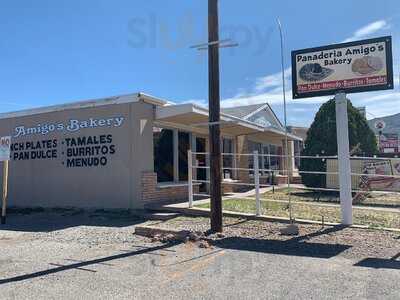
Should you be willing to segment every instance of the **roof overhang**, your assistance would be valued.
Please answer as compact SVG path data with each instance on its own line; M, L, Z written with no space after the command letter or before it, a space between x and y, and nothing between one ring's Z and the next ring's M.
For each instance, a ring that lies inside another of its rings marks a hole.
M209 113L208 109L188 102L187 104L160 106L156 107L156 121L165 122L169 124L173 124L178 127L181 126L185 128L202 129L207 129L209 125ZM264 135L273 136L284 139L285 137L285 132L270 127L266 128L255 123L222 113L220 115L220 127L222 133L233 136L248 135L256 134L260 136ZM302 141L302 139L292 134L288 133L288 138L291 140L295 140Z
M208 128L209 124L209 113L208 109L202 107L194 104L189 103L185 104L157 107L156 110L156 121L166 122L187 127L200 128ZM264 132L264 128L252 122L221 113L220 118L220 127L222 133L234 136L244 135Z
M170 105L174 104L173 102L163 99L152 96L141 92L140 92L136 95L139 101L140 100L141 100L147 103L152 104L158 106Z

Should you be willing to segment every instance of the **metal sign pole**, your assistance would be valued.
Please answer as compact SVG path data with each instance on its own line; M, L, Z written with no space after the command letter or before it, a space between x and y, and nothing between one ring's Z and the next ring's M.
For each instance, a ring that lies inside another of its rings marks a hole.
M6 159L3 163L3 175L2 190L3 188L2 197L2 209L1 220L1 224L5 224L6 222L6 209L7 205L8 187L8 169L9 161L7 160Z
M284 161L284 167L285 171L284 173L287 177L288 198L289 204L289 217L291 222L293 222L292 209L290 180L292 179L289 177L293 175L289 161L295 158L290 156L289 152L288 130L287 125L287 115L286 92L285 76L284 59L284 50L282 25L278 17L277 21L280 35L281 57L282 81L282 88L284 108L284 116L285 138L285 150L283 154L285 158Z
M342 222L343 225L352 225L352 196L351 175L350 152L348 126L348 113L347 108L348 102L346 98L346 94L342 92L335 93L336 113L336 126L337 132L338 154L338 163L340 194L340 198Z

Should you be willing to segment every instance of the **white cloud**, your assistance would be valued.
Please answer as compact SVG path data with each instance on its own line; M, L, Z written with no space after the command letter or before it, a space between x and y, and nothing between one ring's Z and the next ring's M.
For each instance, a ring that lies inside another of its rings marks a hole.
M394 114L400 112L400 92L395 90L387 90L389 91L370 92L366 93L350 94L347 97L352 101L353 105L358 106L366 106L369 116L374 116L379 117L381 116Z
M256 83L254 89L257 92L261 92L266 90L267 88L278 87L282 86L282 72L277 72L277 73L258 78L256 79ZM291 74L291 69L290 67L286 69L285 70L285 83L290 80Z
M191 103L204 107L208 107L208 101L204 99L188 99L190 100L186 100L182 103Z
M283 104L283 95L281 91L279 92L270 92L249 94L244 97L236 97L225 99L221 101L221 107L231 107L247 105L263 103L268 103L272 105L275 104L280 105L278 104ZM315 98L310 98L303 102L307 104L319 104L327 101L330 97L317 97ZM292 95L292 91L290 89L286 91L286 98L287 102L293 103Z
M389 29L390 27L386 20L379 20L374 22L373 22L366 25L355 31L352 36L344 40L343 42L347 42L363 38L368 36L372 34L385 29Z
M400 106L400 102L399 98L395 99L390 99L387 101L379 101L371 104L367 106L367 118L370 119L382 117L395 114L400 113L400 109L393 109Z
M397 98L400 102L400 92L378 92L378 93L372 96L368 96L370 95L364 93L360 94L357 95L355 101L357 101L362 102L359 104L364 104L375 103L378 101L385 101L393 99L396 100Z

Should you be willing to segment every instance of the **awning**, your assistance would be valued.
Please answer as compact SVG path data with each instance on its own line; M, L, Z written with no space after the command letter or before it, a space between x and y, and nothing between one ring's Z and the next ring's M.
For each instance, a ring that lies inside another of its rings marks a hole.
M190 104L185 104L165 106L156 108L156 121L165 122L197 128L208 129L209 124L208 121L208 109L189 103ZM231 135L233 136L244 135L263 132L264 128L254 123L250 122L221 113L220 117L221 121L220 123L221 133Z
M186 104L163 106L158 106L156 109L156 121L165 122L192 128L201 128L207 130L209 125L208 117L209 113L208 109L191 103ZM277 129L268 127L264 127L255 123L238 118L227 114L221 113L220 116L221 121L220 122L221 133L233 136L248 135L256 134L257 135L275 136L284 139L285 133ZM302 140L302 139L289 133L287 137L291 140Z

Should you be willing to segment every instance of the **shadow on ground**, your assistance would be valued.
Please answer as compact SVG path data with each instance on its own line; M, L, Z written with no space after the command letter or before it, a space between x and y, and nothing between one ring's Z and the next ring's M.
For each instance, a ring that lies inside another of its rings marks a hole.
M249 251L265 253L282 255L299 256L319 258L330 258L338 255L351 247L350 245L334 244L325 244L321 243L307 242L310 238L335 232L341 230L346 227L340 226L333 227L318 231L307 235L295 237L285 241L258 238L236 237L229 237L214 241L211 243L217 247L227 249L245 251Z
M353 265L359 267L364 267L378 269L393 269L400 270L400 261L395 260L391 259L373 258L367 258Z
M35 272L7 278L0 279L0 285L6 284L14 282L18 282L31 279L45 276L73 269L77 269L85 271L94 272L94 271L83 267L99 264L108 265L106 263L114 260L121 259L144 254L149 253L160 250L164 250L179 244L178 242L171 242L159 246L151 247L144 247L138 250L129 252L95 259L86 261L78 261L78 262L66 265L54 264L49 264L57 267L55 267Z
M98 210L88 211L69 209L12 209L7 212L7 220L6 224L0 226L0 231L3 230L29 232L50 232L83 225L87 226L118 227L125 227L135 225L146 221L146 218L136 212L122 211L112 211Z
M371 268L378 269L395 269L400 270L400 261L396 260L400 258L400 252L394 256L390 259L374 258L367 258L361 261L354 265L354 266Z

